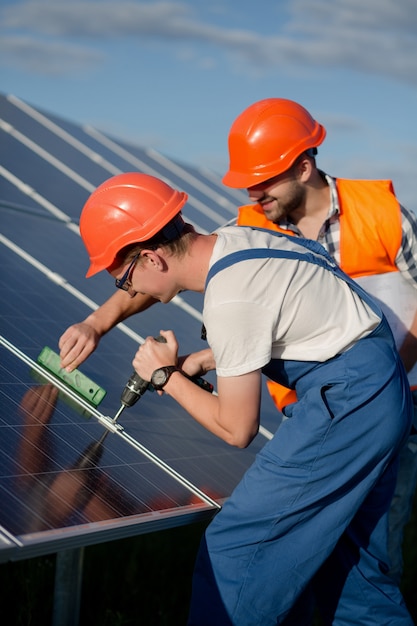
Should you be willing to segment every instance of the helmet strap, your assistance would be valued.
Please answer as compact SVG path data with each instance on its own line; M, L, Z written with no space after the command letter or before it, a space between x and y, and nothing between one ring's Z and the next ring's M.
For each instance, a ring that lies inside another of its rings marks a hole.
M184 230L185 224L180 212L175 217L168 222L154 237L149 240L145 242L141 242L141 246L148 245L153 247L158 246L162 244L168 243L176 239L180 238Z

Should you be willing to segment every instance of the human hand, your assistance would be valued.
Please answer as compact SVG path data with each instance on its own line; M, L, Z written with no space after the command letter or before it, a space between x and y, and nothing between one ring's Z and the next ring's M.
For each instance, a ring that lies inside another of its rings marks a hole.
M85 361L88 357L97 347L100 340L101 336L92 325L85 322L81 322L73 325L68 328L59 339L58 345L60 349L61 367L67 371L70 372L77 368L81 363Z
M201 376L207 373L207 372L215 369L215 363L212 350L209 348L187 355L183 355L178 358L178 365L185 374L192 377L197 376Z
M177 354L178 352L178 344L175 336L172 331L161 331L160 334L166 341L166 343L159 342L153 337L147 337L145 341L139 348L134 358L132 363L135 370L140 377L146 381L150 381L153 372L158 368L169 365L176 365L178 360Z

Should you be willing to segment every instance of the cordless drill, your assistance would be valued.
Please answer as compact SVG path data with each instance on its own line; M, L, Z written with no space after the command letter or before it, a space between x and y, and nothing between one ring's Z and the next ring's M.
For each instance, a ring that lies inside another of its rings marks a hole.
M132 407L152 385L143 379L134 371L128 380L121 394L121 405L114 418L113 417L113 422L117 421L123 411L127 407ZM191 377L183 374L193 382L207 391L211 393L213 392L213 385L204 379L197 376ZM162 343L166 343L166 338L159 336L154 338L155 340Z

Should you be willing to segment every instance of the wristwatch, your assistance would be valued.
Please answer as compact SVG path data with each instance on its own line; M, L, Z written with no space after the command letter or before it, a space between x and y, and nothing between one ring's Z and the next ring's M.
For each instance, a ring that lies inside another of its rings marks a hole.
M166 366L156 369L153 373L151 377L151 383L155 390L162 390L167 383L169 379L173 372L179 371L178 367L174 365L169 365L171 366Z

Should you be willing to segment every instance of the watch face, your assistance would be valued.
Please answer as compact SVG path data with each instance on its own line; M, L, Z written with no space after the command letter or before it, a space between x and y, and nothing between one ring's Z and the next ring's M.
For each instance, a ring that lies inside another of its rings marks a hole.
M178 369L175 365L166 366L161 368L156 369L153 373L151 379L151 383L156 390L161 390L168 381L172 373Z
M151 379L152 384L156 387L163 386L167 381L167 374L164 370L164 369L160 368L160 369L155 370L152 375L152 381Z

